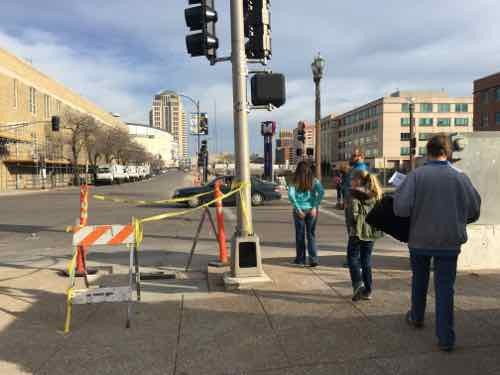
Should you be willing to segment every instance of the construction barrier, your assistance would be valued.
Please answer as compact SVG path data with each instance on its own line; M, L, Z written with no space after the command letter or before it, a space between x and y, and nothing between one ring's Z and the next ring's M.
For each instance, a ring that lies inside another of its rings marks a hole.
M139 226L137 221L133 219L132 224L120 225L79 226L73 229L73 239L72 243L76 250L68 267L68 272L70 276L69 285L67 292L67 305L66 318L64 328L65 333L69 333L72 314L72 306L75 304L88 304L110 302L128 302L127 311L126 328L130 327L131 312L133 297L133 284L136 284L137 301L140 301L141 283L138 255L138 249L141 239L141 235L138 230ZM79 252L78 248L83 247L87 249L96 246L115 246L118 245L127 245L129 249L129 284L126 286L102 287L97 287L89 288L87 278L86 281L87 289L76 289L75 268Z
M222 199L218 199L215 204L216 208L217 234L216 234L219 246L219 257L218 261L208 263L213 266L219 267L228 266L228 252L227 248L225 232L224 217ZM214 195L215 199L220 198L224 195L221 190L222 181L218 180L215 184L214 189Z
M88 222L88 196L89 190L87 184L80 185L80 217L79 222L80 226L86 226ZM77 246L77 258L76 269L77 275L83 276L86 273L85 260L86 253L87 251L84 246Z

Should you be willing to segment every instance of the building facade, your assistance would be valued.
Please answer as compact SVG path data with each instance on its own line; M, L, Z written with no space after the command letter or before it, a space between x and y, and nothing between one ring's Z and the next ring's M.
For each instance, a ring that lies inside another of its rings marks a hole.
M500 131L500 72L474 81L474 131Z
M127 123L129 133L132 139L144 147L146 151L152 154L155 159L163 160L165 167L174 167L178 166L179 157L177 144L174 141L172 134L162 129L153 128L145 124Z
M471 97L449 97L445 91L398 91L389 96L380 98L334 118L332 125L335 129L331 145L334 149L331 164L337 165L350 159L354 148L361 148L364 152L367 160L373 168L385 168L408 169L410 149L409 147L410 131L409 98L413 98L415 105L414 117L417 142L417 157L424 157L426 153L425 147L428 139L435 133L461 133L472 132L473 102Z
M293 129L280 129L276 141L276 150L275 163L279 165L283 165L287 166L292 164L293 158L294 146Z
M187 158L189 153L188 144L188 128L186 123L187 119L180 96L172 91L166 90L161 92L153 97L152 109L150 113L150 121L153 128L161 129L166 131L173 135L174 140L178 145L180 156L183 158Z
M321 145L321 160L322 164L327 164L331 166L332 161L336 159L334 153L336 150L336 131L337 133L336 125L337 123L335 118L336 116L335 114L331 114L321 119L320 123L321 133L321 137L320 141Z
M71 179L73 168L71 164L71 147L67 140L70 134L65 129L65 116L72 113L89 115L97 122L106 126L127 128L122 121L83 97L75 93L36 69L29 63L0 48L0 191L20 189L48 188L67 185ZM50 121L52 116L61 116L60 132L52 132ZM86 155L83 151L78 160L77 167L85 165ZM25 124L19 127L14 124Z

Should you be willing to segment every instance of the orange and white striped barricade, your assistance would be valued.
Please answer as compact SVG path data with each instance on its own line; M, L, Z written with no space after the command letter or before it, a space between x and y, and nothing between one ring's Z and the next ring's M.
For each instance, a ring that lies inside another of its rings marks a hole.
M129 284L125 286L101 287L92 287L84 289L75 289L75 265L80 252L76 249L72 260L69 265L68 271L70 275L70 283L67 294L67 309L64 330L65 334L69 332L72 312L72 304L88 304L108 302L128 302L126 328L130 327L131 310L133 299L133 284L135 283L137 296L137 300L140 301L141 284L138 257L138 239L143 235L138 233L140 226L133 222L132 224L124 225L109 225L79 226L74 228L73 233L73 246L77 249L82 246L88 250L92 247L97 246L110 246L127 245L130 253L129 262Z

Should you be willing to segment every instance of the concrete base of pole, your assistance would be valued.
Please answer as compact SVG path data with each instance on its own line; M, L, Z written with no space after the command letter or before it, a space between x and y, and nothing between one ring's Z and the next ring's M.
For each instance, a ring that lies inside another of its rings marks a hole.
M274 282L267 274L263 273L259 276L243 277L232 277L230 272L224 274L223 278L225 289L229 291L232 290L238 290L251 289L261 285L270 284Z
M208 263L209 265L210 266L219 268L226 267L230 266L229 260L228 262L222 262L218 260L215 261L211 261Z

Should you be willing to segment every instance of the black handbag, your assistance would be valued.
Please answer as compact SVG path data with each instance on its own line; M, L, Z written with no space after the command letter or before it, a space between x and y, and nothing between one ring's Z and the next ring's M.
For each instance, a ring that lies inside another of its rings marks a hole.
M409 238L410 218L404 218L396 216L393 208L394 200L392 195L384 195L382 199L378 202L368 214L365 221L371 226L380 230L398 240L407 244Z

